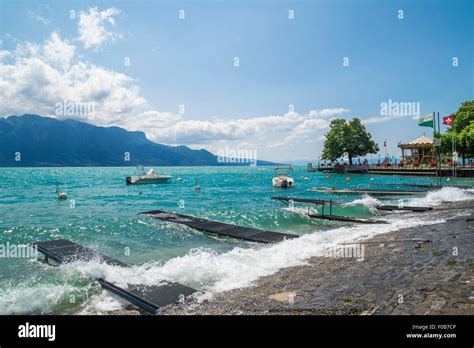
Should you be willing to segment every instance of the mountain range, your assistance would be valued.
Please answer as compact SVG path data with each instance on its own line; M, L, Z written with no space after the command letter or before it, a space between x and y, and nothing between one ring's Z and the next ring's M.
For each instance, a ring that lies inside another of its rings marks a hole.
M22 167L35 166L126 166L139 165L156 166L204 166L227 165L217 161L218 157L205 149L193 150L186 146L171 146L155 143L146 138L145 133L138 131L128 131L119 127L105 127L97 126L71 119L62 120L30 114L19 116L14 115L6 118L0 118L0 166ZM263 161L257 161L257 165L271 165L275 163ZM233 165L250 165L248 164L229 164Z

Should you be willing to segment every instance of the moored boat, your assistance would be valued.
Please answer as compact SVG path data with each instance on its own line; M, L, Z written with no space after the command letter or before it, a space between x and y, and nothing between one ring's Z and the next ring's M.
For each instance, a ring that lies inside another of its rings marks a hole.
M131 176L126 177L126 181L127 185L150 184L163 184L170 183L172 178L170 175L158 174L154 173L154 169L150 169L147 173L143 175Z
M294 178L290 177L284 172L281 170L286 170L293 171L293 169L290 164L290 166L277 166L275 169L275 174L272 180L273 187L278 188L293 188L294 186Z

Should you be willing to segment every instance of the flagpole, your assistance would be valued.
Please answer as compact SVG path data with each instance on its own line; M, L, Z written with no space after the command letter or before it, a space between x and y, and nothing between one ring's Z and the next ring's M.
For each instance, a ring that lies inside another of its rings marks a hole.
M453 182L453 184L455 179L456 173L456 164L454 160L454 154L456 150L456 146L455 131L454 119L454 115L453 113L452 128L452 158L453 166L452 170Z
M434 111L433 113L433 143L436 139L436 136L435 138L436 132L436 115ZM436 170L435 173L436 185L438 185L438 173ZM435 148L436 150L436 147Z
M437 161L437 165L439 178L439 182L438 186L441 187L442 185L442 180L441 161L441 155L440 146L438 146L436 147ZM437 112L438 120L438 134L437 134L440 140L441 129L440 131L440 116L439 112Z

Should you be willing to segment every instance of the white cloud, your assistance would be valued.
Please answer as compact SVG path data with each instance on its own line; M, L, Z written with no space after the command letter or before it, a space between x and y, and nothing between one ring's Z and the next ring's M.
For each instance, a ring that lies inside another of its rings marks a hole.
M323 118L332 117L336 115L341 115L341 114L349 112L350 110L343 108L324 108L326 109L316 110L312 110L309 112L309 116L312 117L319 117Z
M67 40L63 41L60 37L58 32L53 32L43 46L43 56L45 60L49 62L53 65L62 69L63 70L67 70L75 53L75 46L69 44Z
M17 46L14 51L3 51L0 55L0 96L1 113L5 115L14 114L33 113L48 116L55 116L56 104L65 101L78 104L83 103L94 103L96 112L90 114L70 115L70 118L75 118L99 125L125 124L130 117L148 109L146 101L140 94L139 89L132 78L124 74L75 59L75 47L66 40L62 40L58 32L53 32L47 40L42 44L25 43Z
M44 24L44 25L48 25L51 21L47 19L43 16L39 14L35 13L32 11L28 11L28 16L33 19Z
M110 8L106 10L100 11L97 6L89 9L88 13L81 11L78 25L79 35L79 40L83 42L84 48L88 49L90 48L97 49L105 42L110 40L112 41L116 39L119 35L108 30L106 26L115 25L115 21L114 17L122 12L116 8Z
M293 112L282 115L274 115L242 119L209 121L205 120L181 120L171 125L163 126L160 122L152 128L148 128L147 133L156 141L175 144L180 143L199 143L203 144L223 140L229 140L254 141L256 137L268 135L274 135L278 133L290 134L291 139L308 135L318 129L328 128L329 120L323 119L311 118L318 114L322 110L316 110L307 115L301 115ZM345 109L332 109L332 117L345 111ZM330 109L324 109L324 114L331 113ZM153 122L147 122L149 125ZM270 145L272 148L276 145Z

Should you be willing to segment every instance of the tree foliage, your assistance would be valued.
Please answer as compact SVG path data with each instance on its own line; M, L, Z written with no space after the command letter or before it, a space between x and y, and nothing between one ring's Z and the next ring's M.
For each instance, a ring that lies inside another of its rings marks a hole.
M452 153L452 147L453 127L455 131L456 149L463 159L467 157L474 157L474 100L464 102L458 110L454 114L454 125L448 129L446 133L441 134L441 151L444 153Z
M349 160L349 164L352 164L352 158L360 156L364 156L368 154L376 154L379 150L378 145L373 141L370 133L366 131L365 127L357 117L348 122L343 119L336 119L331 121L330 125L330 129L325 135L326 139L324 145L322 156L323 159L333 161L343 156L347 156Z

